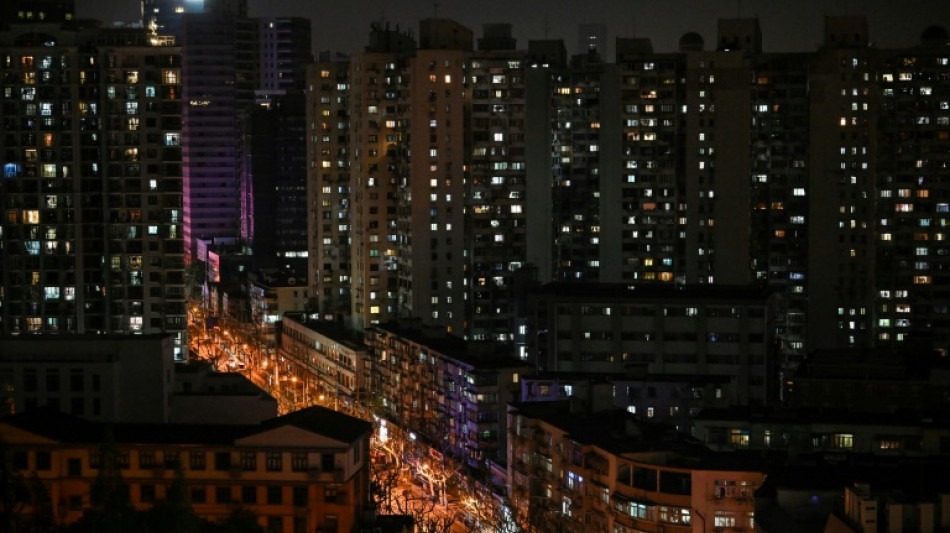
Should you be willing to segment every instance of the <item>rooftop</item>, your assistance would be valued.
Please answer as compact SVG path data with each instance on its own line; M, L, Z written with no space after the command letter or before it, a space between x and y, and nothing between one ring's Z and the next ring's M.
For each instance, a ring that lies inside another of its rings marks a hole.
M292 426L342 442L351 443L372 431L371 423L319 406L313 406L293 413L263 421L259 424L217 425L211 430L204 424L132 423L117 423L113 424L92 422L64 413L44 408L32 410L0 418L0 425L7 425L61 442L97 444L108 441L130 444L175 444L230 445L240 438L268 431L279 427Z

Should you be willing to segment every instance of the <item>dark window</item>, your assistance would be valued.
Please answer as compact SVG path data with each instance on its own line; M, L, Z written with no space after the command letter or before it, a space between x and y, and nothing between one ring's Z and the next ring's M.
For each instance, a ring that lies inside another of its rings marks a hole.
M51 410L57 412L61 411L60 404L60 398L56 396L52 396L47 398L46 407Z
M271 516L267 518L267 533L281 533L283 530L283 522L282 517L278 516Z
M241 456L241 465L243 470L248 471L255 471L257 467L256 464L257 455L256 452L243 452Z
M339 491L339 487L336 485L329 485L324 488L324 501L328 503L336 503L338 497Z
M321 470L328 472L332 472L334 468L334 454L321 454Z
M70 391L75 392L84 392L84 375L82 369L70 369Z
M266 459L266 467L267 471L282 471L282 454L279 452L267 452Z
M29 468L28 461L28 453L25 451L14 451L12 459L12 467L17 470L26 470Z
M292 457L292 470L296 472L303 471L307 470L308 464L308 458L306 452L293 452Z
M231 486L226 486L224 487L216 487L215 493L216 495L216 503L231 503Z
M332 533L338 531L339 525L338 516L329 514L325 516L324 521L323 531L326 533Z
M180 464L180 452L177 450L165 450L163 453L164 456L165 468L171 469L175 469L179 468Z
M82 510L83 502L82 495L71 495L69 497L68 504L70 509L75 511Z
M294 533L306 533L306 517L293 517L293 529Z
M153 468L155 465L155 454L153 450L141 450L139 453L139 466L144 469Z
M38 470L46 471L51 469L51 453L49 452L41 451L36 453L35 459L36 461L35 469Z
M283 503L282 492L282 487L278 486L271 486L267 488L267 504L274 505L279 505Z
M657 471L653 469L634 467L633 474L633 485L634 487L652 491L656 490L657 484Z
M206 452L202 451L189 451L190 469L193 470L206 470Z
M95 392L99 392L101 388L101 380L100 375L96 374L95 374L93 375L92 376L92 390Z
M28 393L37 391L38 383L37 374L35 369L28 369L24 370L23 377L23 384L24 392Z
M193 503L206 503L207 499L207 492L205 487L192 487L190 491L191 501Z
M147 503L152 503L156 500L156 495L155 486L151 484L144 484L140 486L140 501Z
M77 458L71 458L67 460L67 471L69 476L76 477L81 476L82 472L82 464L81 459Z
M308 487L293 487L293 505L297 507L306 507L308 503Z
M257 486L242 486L242 502L246 504L257 504Z
M47 369L46 374L46 388L47 392L59 392L60 388L60 377L58 369Z
M228 452L215 452L215 470L226 470L230 469L231 463L231 454Z
M83 397L73 397L70 401L70 413L77 416L83 416L85 413L85 402Z

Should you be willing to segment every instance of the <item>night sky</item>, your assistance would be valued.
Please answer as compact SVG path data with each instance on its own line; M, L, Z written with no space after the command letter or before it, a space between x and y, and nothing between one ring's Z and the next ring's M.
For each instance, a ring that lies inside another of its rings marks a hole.
M418 33L418 21L432 16L437 11L439 17L454 19L473 29L480 36L482 23L511 22L519 48L526 48L528 39L563 38L572 53L576 47L577 23L607 23L609 43L617 36L650 37L657 52L675 52L680 35L688 31L697 31L704 37L708 50L715 41L716 19L758 16L763 33L763 46L766 52L813 51L821 39L823 17L827 15L864 14L869 18L871 39L880 47L915 45L923 28L934 23L950 28L950 0L634 0L441 0L437 2L418 0L249 0L250 16L302 16L312 19L314 49L339 51L349 53L360 51L366 43L370 22L383 20ZM107 22L136 20L140 3L136 0L77 0L78 16L101 19Z

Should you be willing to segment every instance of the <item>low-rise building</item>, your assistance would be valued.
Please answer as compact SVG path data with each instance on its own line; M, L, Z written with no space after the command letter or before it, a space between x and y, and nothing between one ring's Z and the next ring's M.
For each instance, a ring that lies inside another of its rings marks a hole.
M311 320L303 313L288 313L281 318L281 331L278 355L283 364L277 366L277 380L290 380L292 387L297 387L297 391L291 393L300 395L306 401L314 400L341 410L350 411L369 396L360 371L367 357L367 348L336 324L331 322Z
M170 485L179 474L187 487L187 495L196 514L211 521L225 518L237 504L257 514L259 524L274 532L318 531L348 533L356 529L369 499L369 446L372 424L317 406L253 425L220 425L211 430L201 424L108 424L91 422L47 409L38 409L0 419L0 433L12 468L26 478L36 477L49 491L55 523L63 525L77 521L91 504L93 488L114 465L118 470L117 484L126 487L133 506L142 510L166 498Z
M47 407L95 422L228 424L255 423L277 416L277 401L241 374L214 372L209 365L177 363L173 361L173 345L166 334L127 336L80 335L62 336L19 336L0 339L0 414L11 414Z
M612 406L625 410L644 421L673 424L677 430L691 434L693 429L692 419L706 407L727 407L735 396L735 389L738 385L735 376L649 375L641 365L637 372L603 375L580 372L548 372L521 378L521 401L562 401L570 399L595 409L599 406Z
M913 351L908 346L904 350L886 349L819 350L812 352L785 383L785 397L788 405L801 408L841 408L853 411L890 413L903 410L950 408L950 367L945 358L927 349Z
M176 364L172 392L169 400L170 408L170 422L175 423L206 424L254 424L278 416L278 401L246 378L243 374L235 372L214 372L210 365L198 364Z
M945 413L901 411L892 413L863 413L845 409L787 408L764 409L735 407L726 409L705 409L695 420L695 435L712 449L723 451L749 450L756 451L781 451L789 455L790 459L808 463L823 462L841 463L850 457L871 456L950 456L950 421Z
M419 329L404 328L393 324L366 329L365 340L369 353L368 363L365 368L370 390L374 395L371 404L378 406L380 415L388 419L401 429L414 434L432 446L434 452L452 457L469 467L487 469L490 462L504 464L507 437L505 416L507 403L517 398L519 378L531 370L525 363L498 353L469 353L469 343L455 337L431 334Z
M174 373L173 344L169 336L161 334L141 335L90 335L12 336L0 338L0 398L3 413L17 413L46 406L91 420L106 422L168 422L170 414L169 395L171 391Z
M267 272L249 272L247 282L247 292L250 309L250 322L266 336L273 336L275 324L279 322L282 315L287 312L303 311L306 307L309 296L306 280L293 273Z
M539 370L552 372L625 373L630 367L645 366L647 375L729 377L736 383L728 392L733 396L724 400L737 405L774 403L778 398L779 374L773 351L773 318L778 304L775 296L759 286L666 286L576 283L549 283L528 295L526 352L536 358Z
M509 473L511 506L522 526L530 525L536 531L633 533L637 532L752 531L754 527L754 492L763 484L765 467L760 458L750 461L711 452L695 440L665 425L642 423L623 410L574 413L566 403L519 403L509 405Z
M950 487L947 482L950 472L950 463L944 458L918 458L872 457L841 464L828 464L816 466L789 465L771 470L766 481L756 494L756 531L767 533L794 532L799 533L869 533L940 532L950 530Z

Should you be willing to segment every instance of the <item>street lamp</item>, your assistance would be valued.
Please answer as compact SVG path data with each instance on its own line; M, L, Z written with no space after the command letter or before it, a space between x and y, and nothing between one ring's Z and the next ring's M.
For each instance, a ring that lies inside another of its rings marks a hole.
M293 398L293 402L291 408L292 411L296 411L298 407L297 386L296 388L297 381L297 377L292 375L291 380L291 385Z

